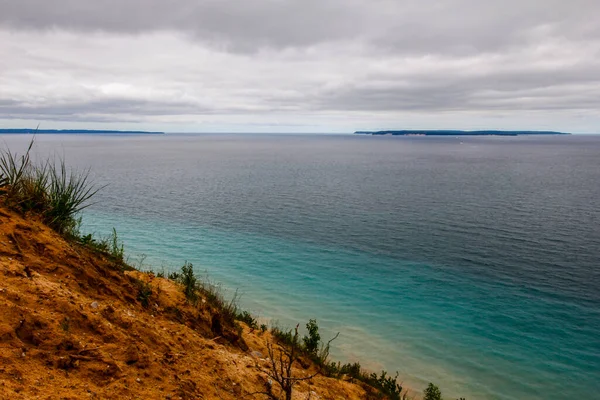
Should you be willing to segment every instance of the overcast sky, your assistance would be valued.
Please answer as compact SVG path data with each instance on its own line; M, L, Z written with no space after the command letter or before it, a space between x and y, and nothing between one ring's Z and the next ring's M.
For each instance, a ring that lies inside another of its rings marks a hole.
M261 0L0 0L0 127L81 128L145 129L184 132L244 131L251 132L349 132L362 129L445 128L468 129L543 129L600 133L600 0Z

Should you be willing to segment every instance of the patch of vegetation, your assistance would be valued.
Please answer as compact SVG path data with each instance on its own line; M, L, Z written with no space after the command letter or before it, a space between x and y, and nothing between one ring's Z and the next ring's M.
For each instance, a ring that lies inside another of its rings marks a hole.
M206 276L205 278L199 281L198 288L199 292L209 306L218 313L221 320L230 326L234 326L239 310L238 305L239 295L237 289L229 302L224 296L221 285L213 282Z
M138 292L137 295L137 299L141 304L144 308L148 308L150 304L150 299L152 295L153 291L152 290L152 286L148 283L138 280L137 283L137 288Z
M81 244L96 251L103 253L110 257L116 262L120 264L125 264L124 255L124 244L119 238L116 229L113 227L111 235L97 239L91 234L82 235L78 234L79 230L78 226L74 231L72 236Z
M318 325L316 320L312 319L306 324L307 334L302 339L301 344L295 330L284 330L275 325L270 332L277 342L289 349L294 349L301 354L306 356L313 360L319 368L319 373L330 377L339 378L346 376L351 382L360 381L377 390L380 396L385 397L391 400L403 400L407 398L406 392L403 393L403 386L397 382L398 374L391 376L384 370L380 374L365 372L359 363L351 363L345 364L329 362L329 357L330 345L340 335L338 333L326 343L321 343Z
M302 350L298 336L298 325L294 330L289 332L290 338L289 337L290 346L276 346L271 343L267 343L268 355L270 362L270 370L266 373L273 381L277 383L281 393L285 395L285 400L292 400L293 394L293 389L296 384L301 381L309 380L319 374L318 372L309 376L298 377L293 375L293 364L299 360ZM275 399L280 398L273 391L273 386L268 384L266 393L270 398Z
M168 274L168 279L175 281L182 285L183 292L187 300L194 305L198 304L198 300L202 297L202 304L212 308L219 318L219 323L223 322L232 327L235 327L235 320L240 319L247 323L252 320L254 320L254 326L256 329L256 322L253 317L248 313L239 312L237 303L239 298L237 290L231 300L227 301L224 297L221 290L221 286L210 281L207 277L203 279L199 279L194 272L193 265L186 261L181 268L181 272L172 272Z
M331 362L322 366L325 376L333 377L338 379L345 376L351 382L360 381L370 386L378 391L380 395L392 400L403 400L407 398L407 393L403 392L403 388L401 384L397 382L398 377L398 373L394 376L388 375L387 371L381 371L381 374L370 373L362 369L361 365L357 362L344 364Z
M40 215L45 223L59 233L69 237L75 233L78 226L77 214L90 205L90 199L97 193L100 188L96 188L89 179L89 170L78 172L68 168L64 160L60 158L58 161L49 159L39 164L34 164L30 156L34 141L32 139L24 155L20 156L7 150L0 152L0 182L5 204L15 210L25 213L31 212Z
M245 310L240 312L236 315L236 319L245 323L253 330L258 329L258 323L256 319L252 314Z
M179 281L181 278L181 274L177 272L169 272L167 276L168 279L174 281L179 282Z
M60 323L60 328L65 332L69 332L70 330L70 319L69 317L65 317Z
M295 342L294 336L292 330L285 330L277 326L273 326L271 330L272 335L278 343L287 346L298 346L298 343Z

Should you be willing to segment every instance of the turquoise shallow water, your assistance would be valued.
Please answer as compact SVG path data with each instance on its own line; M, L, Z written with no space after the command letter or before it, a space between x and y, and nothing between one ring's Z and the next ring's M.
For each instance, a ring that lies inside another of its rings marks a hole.
M480 398L543 398L545 392L564 392L564 381L558 379L568 371L574 379L586 380L585 367L597 368L598 354L594 348L596 328L584 326L587 320L598 321L598 309L585 310L557 299L539 299L536 292L508 282L495 282L449 273L440 267L358 252L247 234L208 229L192 224L178 224L155 221L128 220L118 216L88 212L85 227L94 232L106 232L113 226L119 226L133 262L144 259L144 265L158 269L174 270L186 260L192 262L200 274L208 273L210 280L223 283L227 296L233 296L234 288L242 293L242 305L260 317L277 319L284 327L315 317L328 336L342 332L332 352L335 358L348 361L359 360L374 370L381 368L400 372L403 381L410 387L423 387L430 380L439 383L448 394ZM556 320L581 325L574 333L564 326L553 325ZM592 398L588 388L581 391L582 398ZM496 390L508 384L511 389Z
M109 184L84 216L85 229L106 235L114 226L119 232L133 261L145 253L147 267L173 269L190 260L201 275L206 270L213 281L221 282L231 296L236 288L242 293L242 305L265 319L275 318L288 327L316 317L326 336L341 332L332 354L342 360L358 360L372 368L399 372L406 385L422 389L430 380L437 383L448 398L463 396L472 399L542 399L558 397L592 399L600 389L600 323L599 218L600 138L412 138L247 136L175 135L168 137L40 137L36 150L41 155L62 152L73 165L91 167L96 182ZM5 138L13 146L24 146L24 138Z

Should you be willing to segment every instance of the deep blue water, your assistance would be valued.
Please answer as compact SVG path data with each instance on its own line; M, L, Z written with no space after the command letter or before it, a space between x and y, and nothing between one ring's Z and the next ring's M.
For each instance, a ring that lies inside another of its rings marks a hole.
M114 226L125 241L126 251L135 260L145 253L145 267L174 269L191 260L200 275L207 271L211 280L221 282L231 296L236 288L243 294L242 304L265 319L278 319L280 324L291 326L316 317L326 337L341 332L333 347L336 359L361 361L366 366L400 372L401 379L409 386L421 389L430 381L437 383L448 398L499 399L596 398L600 387L600 136L540 137L412 137L248 135L72 136L49 135L37 137L36 154L63 154L71 166L90 167L96 183L108 185L84 215L85 229L106 235ZM11 149L23 149L30 136L2 136Z

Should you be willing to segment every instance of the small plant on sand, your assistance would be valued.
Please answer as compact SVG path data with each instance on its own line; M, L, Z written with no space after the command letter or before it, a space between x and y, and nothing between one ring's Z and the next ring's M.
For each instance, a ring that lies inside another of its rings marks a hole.
M150 304L150 299L152 295L153 291L152 290L152 286L148 283L138 280L137 283L137 289L138 291L137 296L137 300L140 301L141 305L145 308L147 308Z
M239 314L238 313L239 309L238 307L239 295L237 289L234 293L233 297L228 302L224 297L221 285L211 281L206 275L202 280L199 281L199 291L208 305L214 309L219 315L219 319L226 324L233 327Z
M236 315L236 319L245 323L253 330L258 329L258 325L257 321L253 316L252 314L245 310L241 312L240 312Z
M197 279L194 273L192 264L186 261L182 267L181 270L180 282L183 286L184 294L187 300L194 304L198 301L197 286Z
M116 229L113 226L112 232L108 240L108 251L111 256L119 262L123 262L124 258L124 247L123 243L119 240Z

